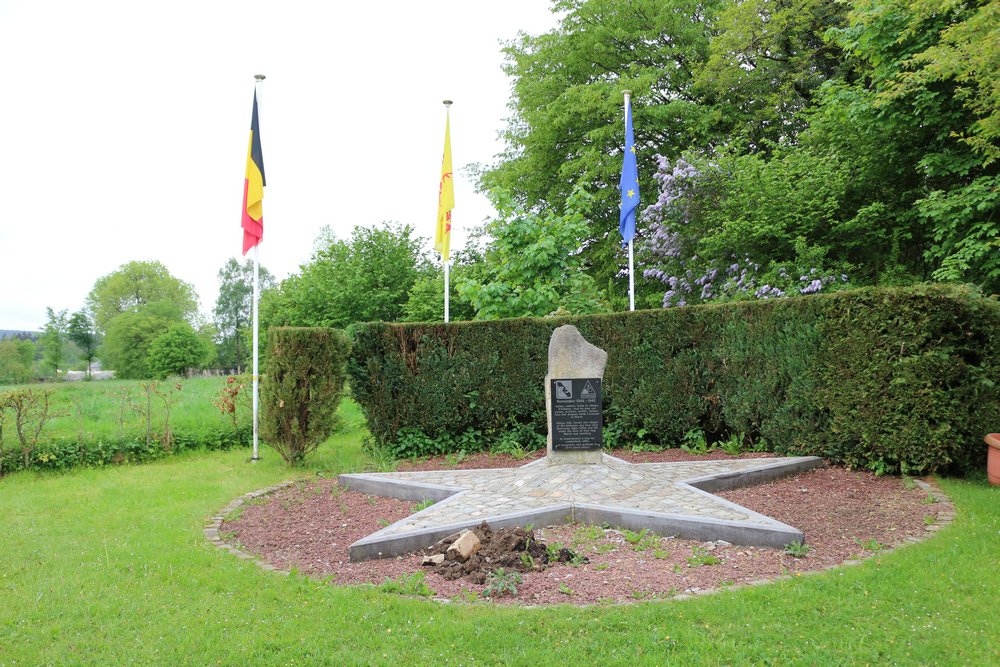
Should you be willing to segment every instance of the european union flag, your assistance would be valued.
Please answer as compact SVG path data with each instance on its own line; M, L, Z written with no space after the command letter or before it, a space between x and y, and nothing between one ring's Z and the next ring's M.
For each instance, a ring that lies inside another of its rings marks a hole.
M620 224L619 230L625 246L635 235L637 209L639 202L639 191L636 154L634 143L630 100L626 100L625 110L625 130L626 134L624 156L620 182L621 196Z

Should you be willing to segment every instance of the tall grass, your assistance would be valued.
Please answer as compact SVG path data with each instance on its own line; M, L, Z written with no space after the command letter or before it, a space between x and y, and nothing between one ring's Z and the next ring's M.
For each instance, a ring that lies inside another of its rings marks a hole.
M852 567L760 587L685 600L584 608L505 608L489 604L451 605L399 597L364 588L343 588L299 576L272 574L209 545L202 534L206 520L237 495L310 471L290 471L273 452L254 465L247 450L185 454L148 465L55 473L16 473L0 481L0 665L84 664L217 665L533 665L912 664L1000 664L1000 648L995 633L1000 591L1000 491L978 483L948 480L940 482L957 506L957 520L933 538ZM352 425L323 445L309 465L314 470L357 470L365 464L360 416L352 404L344 404L345 422Z
M250 439L251 404L249 386L237 398L236 422L216 406L224 387L236 388L240 384L227 385L227 378L199 378L190 380L169 380L164 382L110 381L70 383L29 387L33 391L51 393L49 416L54 417L46 424L28 464L32 468L63 469L79 466L100 466L112 463L149 461L190 449L228 449ZM4 471L24 467L19 440L13 427L0 432ZM8 410L8 422L12 422L12 413Z
M165 395L171 402L169 426L172 430L194 432L208 428L220 428L232 423L213 403L226 383L224 376L181 380L170 380L153 383L156 391L148 394L144 388L152 383L130 380L107 380L87 382L68 382L44 385L31 385L35 389L52 391L53 410L60 415L45 427L44 436L53 439L77 438L85 442L129 436L145 435L146 419L140 411L149 406L151 427L162 432L166 416ZM248 423L249 413L240 414L242 423Z

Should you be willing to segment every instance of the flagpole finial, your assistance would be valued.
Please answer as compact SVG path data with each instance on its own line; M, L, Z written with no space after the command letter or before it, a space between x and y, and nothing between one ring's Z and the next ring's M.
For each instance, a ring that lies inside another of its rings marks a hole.
M264 74L255 74L254 77L257 82L259 82L263 81L266 77Z
M453 101L449 99L447 99L442 102L445 106L446 106L450 107L453 103Z

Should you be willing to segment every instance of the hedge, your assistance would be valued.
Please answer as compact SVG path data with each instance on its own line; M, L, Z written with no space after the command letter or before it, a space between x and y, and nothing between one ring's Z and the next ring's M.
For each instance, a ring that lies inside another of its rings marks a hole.
M169 445L164 445L159 438L154 438L148 445L144 436L137 435L82 441L75 438L53 438L40 442L31 457L31 468L35 470L65 470L75 467L101 467L109 465L143 463L157 460L179 453L194 450L222 451L242 447L248 447L252 439L251 427L242 427L235 430L231 428L209 429L199 433L173 432ZM5 448L2 469L3 475L24 468L20 450L15 444Z
M399 449L400 435L420 434L438 442L462 442L461 434L476 433L485 442L513 429L546 430L543 387L549 338L555 327L569 322L609 354L604 383L605 432L620 434L623 441L675 447L691 429L702 429L711 442L737 434L778 454L818 454L838 463L885 472L920 474L936 471L962 472L981 466L986 453L982 435L1000 427L1000 303L961 286L929 285L906 288L873 288L804 297L567 318L540 318L444 324L365 324L353 328L355 342L348 366L351 387L377 443Z

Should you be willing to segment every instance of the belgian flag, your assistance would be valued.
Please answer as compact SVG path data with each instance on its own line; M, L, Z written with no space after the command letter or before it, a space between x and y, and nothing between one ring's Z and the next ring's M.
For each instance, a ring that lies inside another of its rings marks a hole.
M242 219L243 237L243 251L244 255L262 240L263 232L262 200L264 186L266 186L259 130L256 90L254 96L244 190Z

